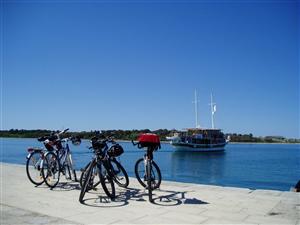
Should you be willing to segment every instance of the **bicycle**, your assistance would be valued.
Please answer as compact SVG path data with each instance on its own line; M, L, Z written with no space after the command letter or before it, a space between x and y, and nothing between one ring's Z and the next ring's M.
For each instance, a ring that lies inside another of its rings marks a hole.
M54 141L56 138L56 136L51 135L49 136L44 136L37 139L39 142L43 142L46 149L42 148L31 147L27 149L28 153L27 157L25 158L27 159L26 164L26 172L27 176L31 182L37 186L38 186L44 183L44 179L42 175L42 169L41 171L42 165L42 160L44 156L47 151L47 149L51 150L51 146L48 144L50 141Z
M92 146L89 148L92 149L94 153L94 157L86 166L81 175L80 181L81 187L81 192L79 198L79 202L83 203L83 200L85 193L92 189L95 189L100 182L105 193L109 198L114 199L115 197L115 189L114 182L116 182L119 186L123 187L127 187L129 183L129 179L126 170L122 166L116 159L116 157L120 156L124 151L122 147L111 139L107 138L103 140L96 136L92 138ZM113 144L109 149L108 142ZM99 180L97 182L96 180L98 176Z
M105 146L104 147L102 151L107 152L107 154L110 166L110 169L113 175L113 179L116 184L121 187L126 188L128 187L129 183L129 179L128 175L126 171L119 161L117 159L124 151L122 147L111 138L113 137L106 138L104 137ZM82 186L84 181L87 169L89 167L90 163L90 162L80 171L82 171L80 179L80 185ZM93 185L94 190L98 184L99 186L100 180ZM107 143L112 143L112 146L109 148ZM92 147L88 148L92 150Z
M73 174L73 180L78 182L75 169L73 163L71 151L68 142L72 140L72 144L77 145L81 144L81 139L78 137L74 137L62 138L59 136L65 133L70 129L66 129L58 133L54 134L48 137L44 137L44 144L48 151L44 155L41 164L41 173L46 184L52 189L57 185L60 179L60 173L62 172L65 176L67 180L72 180L72 172Z
M146 154L144 154L144 157L137 160L135 166L135 174L137 179L142 186L148 190L149 201L153 203L152 192L153 190L159 188L161 183L161 173L159 168L157 164L154 162L153 157L153 152L161 148L160 143L159 137L157 135L149 133L144 133L146 134L142 134L138 137L138 141L136 144L132 139L132 144L137 147L141 149L146 147Z

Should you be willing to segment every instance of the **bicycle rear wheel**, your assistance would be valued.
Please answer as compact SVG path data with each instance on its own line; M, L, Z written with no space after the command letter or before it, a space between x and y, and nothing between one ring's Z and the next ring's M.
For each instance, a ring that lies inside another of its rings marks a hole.
M135 174L137 179L142 186L146 188L148 186L147 182L148 178L147 179L146 172L147 170L146 165L144 161L144 158L141 158L136 162L135 167ZM152 160L151 173L151 177L150 175L151 180L152 190L159 188L161 183L161 173L159 168L157 164Z
M126 171L122 165L114 158L110 160L110 163L112 167L112 171L114 175L113 178L113 179L118 185L119 186L124 188L128 187L129 183L129 180L128 175Z
M53 188L58 184L60 176L60 168L59 161L56 155L52 152L47 152L44 157L42 161L42 167L41 165L42 175L44 180L47 185L51 188Z
M38 186L44 183L44 181L41 170L41 165L43 154L41 151L35 151L31 153L27 159L26 166L26 172L29 179L32 183Z
M146 171L147 185L149 200L151 202L153 202L152 195L152 185L151 172L152 168L151 161L149 160L147 160L146 167Z

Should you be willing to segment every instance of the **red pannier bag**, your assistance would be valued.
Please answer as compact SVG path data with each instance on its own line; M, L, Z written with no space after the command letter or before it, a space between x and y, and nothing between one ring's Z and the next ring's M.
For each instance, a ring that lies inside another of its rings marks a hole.
M158 135L150 133L142 133L144 134L140 134L138 138L139 145L142 147L150 147L154 149L155 150L156 150L161 147L160 144L160 140Z

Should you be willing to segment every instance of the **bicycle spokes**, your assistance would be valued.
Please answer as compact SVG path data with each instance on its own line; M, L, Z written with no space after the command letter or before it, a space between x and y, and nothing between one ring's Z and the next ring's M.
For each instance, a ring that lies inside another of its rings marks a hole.
M56 186L59 181L60 174L60 170L59 163L55 154L53 153L48 153L43 161L42 170L43 177L47 185L52 188Z

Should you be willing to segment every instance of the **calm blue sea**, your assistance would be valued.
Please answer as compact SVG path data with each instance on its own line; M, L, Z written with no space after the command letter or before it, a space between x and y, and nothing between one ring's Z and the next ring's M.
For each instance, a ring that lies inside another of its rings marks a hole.
M289 190L293 186L300 180L300 145L290 144L227 144L225 152L217 153L203 153L181 152L175 152L172 146L168 144L162 144L162 149L155 152L154 157L162 172L163 180L169 180L174 181L225 186L243 187L253 189ZM1 156L0 161L9 163L26 164L27 147L42 147L41 143L34 139L4 138L0 138L1 144ZM121 162L130 176L134 177L134 167L135 161L143 155L143 151L126 142L120 142L126 152L121 157ZM81 146L76 146L70 145L77 170L85 166L91 158L92 154L88 148L89 144L89 140L83 140Z

